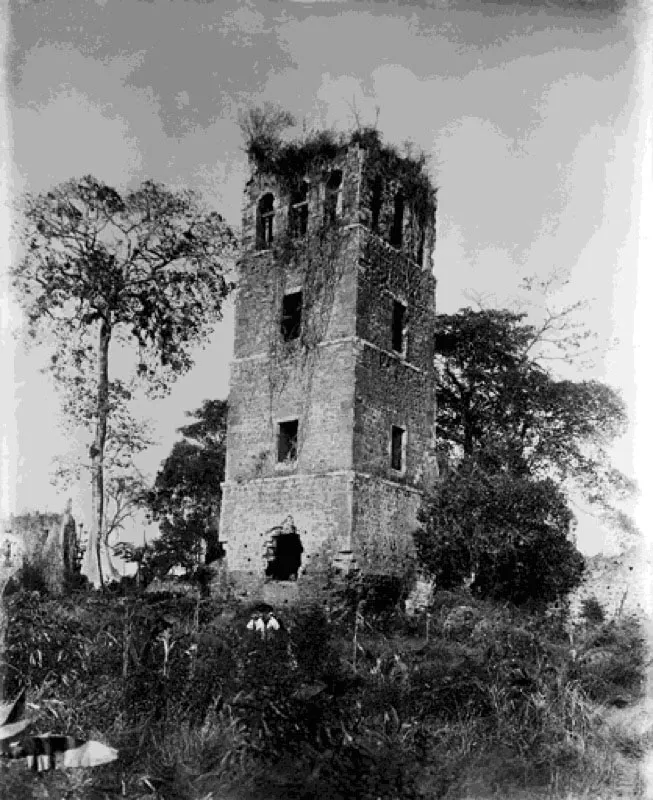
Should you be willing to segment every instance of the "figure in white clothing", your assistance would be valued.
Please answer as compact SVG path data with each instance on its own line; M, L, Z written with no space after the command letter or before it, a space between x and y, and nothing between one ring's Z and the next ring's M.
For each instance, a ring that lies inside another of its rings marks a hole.
M274 614L270 612L256 612L251 618L247 624L246 629L260 635L264 640L267 635L273 634L281 629L281 624Z

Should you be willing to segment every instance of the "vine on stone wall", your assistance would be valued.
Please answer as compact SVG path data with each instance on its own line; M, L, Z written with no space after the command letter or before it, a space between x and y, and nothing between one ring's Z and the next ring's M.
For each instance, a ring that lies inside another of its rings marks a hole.
M430 276L408 257L372 234L367 234L364 253L365 278L380 290L385 290L403 299L408 305L409 313L415 309L426 310L428 292L424 285L429 280Z
M341 256L344 237L342 220L324 221L317 225L313 224L303 238L294 238L287 232L274 244L271 268L274 272L273 303L274 312L269 341L270 426L275 398L291 379L301 380L302 407L298 446L300 450L307 431L307 416L319 344L324 340L332 313L336 288L342 276L344 260ZM291 115L279 109L265 107L250 111L241 123L250 162L259 173L274 176L281 196L292 197L307 175L315 176L326 170L354 144L366 151L364 184L370 188L378 176L390 192L401 186L412 213L413 221L425 232L428 228L436 211L436 193L426 172L427 156L408 147L402 151L383 142L380 133L375 126L361 126L352 132L319 131L309 132L298 140L286 141L282 135L293 123ZM385 248L377 236L368 236L366 271L374 285L402 295L413 309L421 301L423 274L418 265L392 248ZM290 341L283 341L279 317L287 276L293 272L301 276L302 298L302 323L299 337Z
M428 159L427 155L409 144L405 145L402 153L398 148L384 143L378 129L372 125L361 126L348 133L326 130L310 131L297 141L284 141L282 137L283 130L294 124L292 116L279 110L264 109L254 113L255 123L241 125L246 143L246 152L259 171L276 175L284 192L289 194L295 189L306 174L328 164L351 143L357 145L368 152L367 169L370 187L377 174L385 183L401 185L419 224L424 227L434 216L436 209L436 190L432 185L426 170Z
M275 271L273 307L276 313L280 309L286 285L287 275L295 272L301 274L302 308L301 328L298 338L289 342L284 341L281 334L278 313L273 314L273 329L270 336L269 355L270 410L271 417L275 396L286 387L291 376L300 376L302 381L301 393L302 403L298 445L299 452L307 433L308 415L316 360L320 343L324 341L331 320L337 286L343 274L344 261L341 257L344 238L342 220L338 219L334 221L324 221L316 228L309 227L307 234L300 238L294 238L286 232L274 249L273 267Z
M351 134L350 141L367 151L366 166L367 182L369 186L373 185L375 178L380 177L384 184L401 186L416 219L424 230L435 215L437 189L433 187L427 172L428 157L423 151L417 151L409 145L405 145L403 155L397 148L383 143L380 133L376 128L368 126L360 128Z

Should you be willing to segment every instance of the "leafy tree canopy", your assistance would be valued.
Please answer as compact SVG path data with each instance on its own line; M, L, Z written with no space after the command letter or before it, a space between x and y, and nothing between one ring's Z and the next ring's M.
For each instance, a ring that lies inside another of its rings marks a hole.
M105 522L105 450L117 430L125 431L124 425L110 425L119 419L137 385L150 395L165 394L173 380L192 366L194 348L204 342L221 316L222 304L232 287L227 277L235 250L235 237L220 215L207 209L191 191L172 191L151 180L124 194L90 176L60 184L49 192L25 197L20 234L23 255L12 270L13 286L27 318L27 328L34 340L45 343L52 352L50 370L64 397L64 409L93 435L89 450L93 511L86 568L92 582L102 581L100 558ZM112 355L117 347L128 347L135 355L133 369L127 380L111 374Z
M616 437L624 431L627 420L624 404L617 392L597 380L574 381L555 377L544 362L533 356L540 331L524 321L526 315L503 310L474 310L467 308L455 314L438 316L436 327L436 373L438 404L438 438L446 454L455 460L473 457L494 469L510 468L539 478L550 477L562 486L576 485L590 501L608 505L611 497L620 496L632 489L628 479L610 466L608 449Z
M417 553L440 587L453 587L466 583L480 595L520 603L554 599L577 586L582 574L584 560L569 537L575 520L569 508L570 492L577 491L604 511L632 488L628 479L610 466L609 447L627 425L623 401L613 389L595 380L575 381L557 378L539 352L546 326L538 328L525 322L525 314L505 310L464 308L456 314L438 316L435 332L438 440L442 470L440 481L420 511L421 528L416 534Z
M419 518L422 526L414 535L420 561L435 578L438 588L450 589L467 583L472 591L483 597L520 603L556 600L579 584L584 568L584 560L569 537L573 519L564 496L551 479L537 480L506 471L490 472L467 461L458 468L446 471L436 489L422 507Z
M178 429L184 438L174 444L171 452L157 474L153 489L147 494L147 503L154 519L159 520L161 535L152 545L153 571L162 575L177 564L190 570L198 565L203 553L206 563L216 560L224 553L218 539L218 524L221 501L221 483L224 479L225 470L227 403L223 400L205 400L201 407L186 414L196 420Z

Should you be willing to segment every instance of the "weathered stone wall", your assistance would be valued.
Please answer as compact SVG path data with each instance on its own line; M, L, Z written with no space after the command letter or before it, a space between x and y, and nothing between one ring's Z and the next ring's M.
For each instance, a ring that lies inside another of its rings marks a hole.
M320 346L311 355L309 365L302 359L287 365L287 375L280 374L280 368L272 359L266 358L233 362L232 369L227 444L226 480L239 482L293 472L305 474L352 468L353 393L356 352L352 341ZM299 419L299 444L297 461L290 465L277 463L277 421L295 418Z
M419 209L415 208L411 198L408 194L405 199L405 207L403 220L401 253L420 263L430 275L432 268L431 254L435 245L435 220L429 220L424 231ZM374 153L363 151L360 187L360 201L358 219L367 229L371 228L375 188L375 180L379 174ZM379 240L389 242L394 222L394 198L400 187L399 178L390 178L386 175L381 182L381 205L376 233ZM420 259L420 245L423 236L422 255Z
M22 543L22 551L26 558L30 559L41 552L51 530L58 529L61 523L61 514L33 512L12 516L7 525L7 532L17 539Z
M0 582L3 586L12 574L22 567L25 562L41 571L50 591L57 592L62 590L66 573L72 574L76 549L76 525L68 504L63 514L46 513L28 513L12 516L5 525L5 530L0 535Z
M0 575L3 575L6 570L10 572L18 568L22 565L25 552L25 546L22 538L18 535L10 531L4 531L0 536Z
M570 605L573 616L577 616L580 611L583 600L595 596L603 606L609 617L619 613L633 613L653 620L653 556L642 542L617 554L607 555L599 554L588 559L586 574L582 584L572 595Z
M345 225L359 222L358 210L360 199L362 167L365 153L356 147L349 147L329 163L320 165L309 174L297 176L297 180L306 179L309 183L309 229L319 227L323 214L323 206L326 190L325 182L330 172L338 169L343 171L341 214L340 218ZM242 248L244 253L251 254L257 250L256 230L257 203L262 196L271 191L275 197L274 240L278 241L287 231L291 196L281 176L255 171L245 188L244 194L242 220Z
M413 563L414 547L412 538L421 497L419 491L351 471L312 476L298 475L224 485L226 514L223 531L229 537L225 543L229 571L239 587L254 596L262 596L266 563L266 547L272 527L281 526L288 516L292 517L303 545L302 563L297 582L297 593L300 598L312 595L326 589L332 570L340 567L345 571L353 566L373 574L399 574Z
M363 344L356 364L356 388L354 458L356 468L363 472L418 487L422 479L426 452L430 444L435 401L431 382L428 376L414 368L393 354ZM405 470L400 474L391 469L391 431L393 424L406 430L406 449Z
M417 526L417 513L422 497L420 492L393 482L359 474L355 478L353 497L352 549L357 565L362 571L377 574L402 574L414 561L415 553L412 535Z
M277 343L270 340L272 336L279 337L281 321L281 299L286 292L303 288L303 270L300 264L294 263L289 257L284 264L271 250L249 252L244 256L239 266L238 290L236 295L234 356L235 360L273 354L278 351ZM355 318L357 279L355 265L360 246L359 229L342 227L339 256L332 266L333 276L333 296L317 311L326 313L322 338L326 341L352 336L356 333ZM286 350L292 350L293 342L286 344Z
M433 368L434 346L435 280L432 274L369 232L361 233L361 245L356 314L356 332L359 337L384 350L392 352L392 314L394 301L398 300L407 305L407 346L404 360L430 374Z
M402 248L387 244L393 222L396 181L386 181L378 230L371 234L364 226L370 218L371 186L370 154L353 145L307 175L296 176L309 181L307 235L299 240L287 236L291 197L288 176L255 175L246 187L243 214L243 257L239 267L234 357L229 402L226 479L223 489L220 538L225 542L227 566L238 587L262 595L266 564L265 549L272 529L291 516L305 548L294 596L319 592L333 567L359 566L370 572L399 572L412 556L412 533L415 528L426 452L431 444L435 401L432 372L435 283L431 273L430 245L434 236L432 224L425 231L426 251L421 264L416 262L422 235L407 197ZM281 332L283 294L303 290L302 329L316 335L284 342ZM277 463L278 423L292 419L299 420L298 455L293 463ZM257 203L267 191L275 195L274 237L265 250L257 240ZM332 169L342 169L343 181L337 221L334 227L324 228L325 183ZM407 347L402 354L392 350L393 300L407 305L408 328ZM390 469L391 431L394 424L407 430L405 468L400 473Z
M221 518L221 538L225 542L226 558L230 572L239 586L254 593L261 591L266 567L265 548L271 527L280 526L291 515L304 549L298 583L313 592L315 581L323 581L331 565L341 551L351 551L351 522L354 474L350 471L318 475L297 475L255 480L240 484L226 483L223 488L223 510Z

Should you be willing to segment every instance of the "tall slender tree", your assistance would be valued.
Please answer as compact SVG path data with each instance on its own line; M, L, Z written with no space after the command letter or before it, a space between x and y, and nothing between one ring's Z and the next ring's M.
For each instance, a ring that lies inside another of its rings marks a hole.
M131 398L133 391L140 385L150 397L165 394L173 381L193 365L193 349L205 342L220 318L223 303L232 287L228 277L236 249L235 236L218 212L210 211L192 191L173 191L153 181L145 181L138 189L122 193L90 176L62 183L46 193L26 196L19 226L23 254L11 271L13 286L26 315L28 333L33 341L47 345L52 351L50 369L57 385L62 389L70 412L84 415L76 421L93 431L89 454L91 469L92 519L85 568L92 583L103 583L100 554L105 522L105 457L112 415ZM132 370L127 381L110 374L117 348L133 353Z

